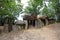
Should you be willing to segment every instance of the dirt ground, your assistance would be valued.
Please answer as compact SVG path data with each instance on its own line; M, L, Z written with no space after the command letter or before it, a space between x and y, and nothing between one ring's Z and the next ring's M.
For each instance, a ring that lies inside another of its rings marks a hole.
M25 30L14 32L13 31L9 33L6 33L2 35L0 35L0 40L60 40L60 23L56 23L54 24L50 24L52 25L45 26L39 29L31 29Z

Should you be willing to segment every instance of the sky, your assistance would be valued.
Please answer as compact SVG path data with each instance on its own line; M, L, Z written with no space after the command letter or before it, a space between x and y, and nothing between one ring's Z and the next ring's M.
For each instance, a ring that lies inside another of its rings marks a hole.
M28 2L27 4L28 0L21 0L21 2L24 6L23 7L24 9L27 5L28 7ZM22 15L26 14L24 13L25 14L20 14L18 18L18 20L22 20L23 22L23 18Z
M24 8L29 5L28 4L27 2L30 0L21 0L21 4L22 2L24 6L22 7Z

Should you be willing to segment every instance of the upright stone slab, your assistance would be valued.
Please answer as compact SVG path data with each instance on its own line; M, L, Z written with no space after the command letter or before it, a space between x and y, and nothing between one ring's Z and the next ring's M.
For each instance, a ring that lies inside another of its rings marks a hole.
M4 32L4 26L0 26L0 34Z
M27 20L24 20L25 24L25 29L28 29L28 25Z
M7 33L8 33L8 24L4 24L4 32Z

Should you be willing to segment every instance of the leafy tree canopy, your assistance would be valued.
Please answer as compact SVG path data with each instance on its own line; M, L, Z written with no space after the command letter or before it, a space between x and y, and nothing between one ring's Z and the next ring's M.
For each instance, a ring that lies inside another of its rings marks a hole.
M39 13L38 14L39 10L38 12L39 9L36 9L39 7L37 6L41 6L43 1L44 0L31 0L28 2L28 6L25 8L25 12L28 13L33 13L34 15L38 15Z
M58 2L59 2L59 0L48 0L48 1L47 0L31 0L28 2L28 6L25 8L25 11L26 13L34 13L35 15L41 14L42 13L42 15L45 15L49 17L54 17L57 14L57 10L59 11L58 9L59 9ZM48 7L47 4L45 2L48 2ZM41 8L43 8L42 11ZM44 3L43 2L44 2ZM43 7L44 7L44 8ZM58 14L59 15L59 14Z
M0 0L0 16L6 15L11 16L17 17L15 16L19 15L19 13L22 9L22 6L20 1L18 0ZM18 2L19 1L18 5L16 2L17 1Z

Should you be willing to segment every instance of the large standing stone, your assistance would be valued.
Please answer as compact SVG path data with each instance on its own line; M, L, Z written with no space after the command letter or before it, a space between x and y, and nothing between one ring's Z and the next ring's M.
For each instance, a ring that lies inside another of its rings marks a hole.
M0 26L0 35L3 31L4 29L4 26Z
M24 20L25 25L25 29L28 29L28 25L27 20Z
M8 24L4 24L4 32L6 32L7 34L8 30Z

